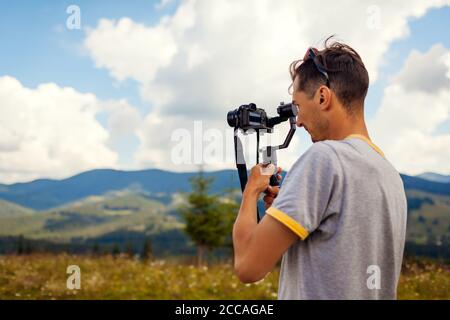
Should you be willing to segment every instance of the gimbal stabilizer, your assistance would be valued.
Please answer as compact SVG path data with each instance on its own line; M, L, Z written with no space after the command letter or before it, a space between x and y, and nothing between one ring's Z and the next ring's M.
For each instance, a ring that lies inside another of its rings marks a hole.
M235 157L242 193L244 190L248 180L247 170L242 143L238 135L239 130L243 130L244 134L251 130L255 130L257 137L256 163L259 163L259 152L263 153L263 163L267 164L271 163L277 166L276 150L287 148L296 130L296 122L297 108L291 103L287 104L281 103L277 110L278 116L269 118L263 109L257 107L252 103L248 105L242 105L235 110L228 112L227 119L228 124L234 128L234 141ZM290 124L290 129L286 138L283 144L276 146L266 146L259 150L260 130L272 134L274 126L288 120ZM276 170L270 178L270 185L277 187L278 183ZM257 223L261 220L257 211Z

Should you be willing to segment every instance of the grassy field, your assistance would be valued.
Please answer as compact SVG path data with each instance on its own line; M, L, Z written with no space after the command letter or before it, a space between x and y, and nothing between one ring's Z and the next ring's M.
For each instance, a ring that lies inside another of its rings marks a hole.
M199 267L177 260L160 260L144 262L123 256L116 257L108 256L75 256L63 254L55 255L42 255L37 254L29 256L0 256L0 299L277 299L278 269L271 273L262 281L252 284L241 284L233 272L232 266L228 263L216 263L209 266ZM410 260L405 261L397 295L399 299L450 299L450 266L427 260ZM67 275L66 268L70 265L78 265L81 269L81 290L67 290L66 285Z

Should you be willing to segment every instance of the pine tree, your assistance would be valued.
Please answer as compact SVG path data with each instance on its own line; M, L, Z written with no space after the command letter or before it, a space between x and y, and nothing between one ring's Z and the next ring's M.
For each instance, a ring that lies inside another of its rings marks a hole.
M147 260L151 260L153 257L153 251L152 244L151 240L147 238L144 242L144 243L141 255L141 259L145 261Z
M197 265L203 265L204 254L215 248L227 245L227 238L231 235L232 225L232 216L235 216L236 212L233 213L234 207L228 202L222 200L216 195L208 195L213 178L205 178L202 169L200 169L198 176L191 178L192 192L188 194L188 205L184 207L180 207L179 210L186 222L185 231L187 234L197 246Z
M233 226L239 210L239 204L236 199L234 192L237 189L230 189L232 188L226 190L225 196L220 204L219 209L221 213L222 218L224 221L224 229L226 230L225 235L223 242L223 247L229 251L232 258L231 261L231 265L234 265L234 249L233 245L232 232Z
M119 245L116 243L114 243L112 250L112 255L115 256L119 255L121 251Z
M17 254L20 255L24 254L25 248L25 243L23 235L20 235L17 240Z
M100 253L100 248L98 243L96 241L93 246L92 251L93 255L99 255Z
M130 241L128 241L125 246L125 251L127 256L131 258L134 256L134 247L132 242Z
M32 253L33 252L33 248L32 244L30 240L25 240L24 250L24 254L28 255Z

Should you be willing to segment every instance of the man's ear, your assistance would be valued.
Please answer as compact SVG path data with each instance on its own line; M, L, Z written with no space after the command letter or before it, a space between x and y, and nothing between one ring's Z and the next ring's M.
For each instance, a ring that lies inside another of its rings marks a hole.
M330 90L327 86L320 86L317 92L318 92L318 97L320 108L321 110L325 110L329 108L331 104L331 94L332 94Z

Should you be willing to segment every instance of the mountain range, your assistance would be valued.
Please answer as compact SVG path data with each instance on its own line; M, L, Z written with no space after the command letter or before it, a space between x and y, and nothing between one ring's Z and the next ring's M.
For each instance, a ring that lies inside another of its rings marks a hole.
M132 242L137 243L150 236L155 240L157 251L188 252L193 251L193 246L182 231L184 224L177 211L177 207L182 199L181 194L191 190L190 179L199 173L195 172L178 173L155 169L136 171L122 171L105 169L84 172L69 178L60 180L50 179L41 179L26 183L0 184L0 237L23 236L32 239L66 243L105 244ZM450 225L450 177L431 173L427 173L417 176L401 175L408 200L408 241L417 244L440 245L449 243ZM219 194L232 189L239 190L238 176L235 170L223 170L211 172L204 172L204 176L214 178L210 191Z
M107 169L98 169L81 173L69 178L60 180L41 179L25 183L17 183L8 185L0 184L0 198L18 205L35 210L45 210L56 207L91 196L100 195L113 191L126 190L145 193L150 197L167 204L170 200L170 195L191 190L189 179L198 174L197 172L191 172L179 173L155 169L136 171L123 171ZM438 195L450 196L450 176L446 176L432 173L426 173L416 176L401 175L406 190L417 190ZM220 170L222 171L204 172L205 177L214 177L211 192L218 192L231 188L239 188L236 170Z

